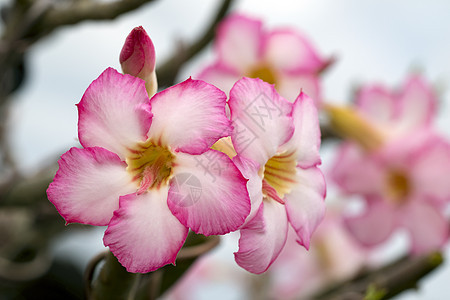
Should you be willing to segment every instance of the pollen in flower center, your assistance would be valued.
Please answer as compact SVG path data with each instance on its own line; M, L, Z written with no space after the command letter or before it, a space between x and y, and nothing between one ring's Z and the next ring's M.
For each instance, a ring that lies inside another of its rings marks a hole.
M264 65L253 69L249 72L248 72L247 76L251 78L259 78L264 81L270 84L276 84L276 77L273 71L268 66Z
M139 185L138 194L142 193L149 189L159 189L163 184L167 184L172 174L173 161L175 157L168 148L158 145L149 139L143 143L138 143L133 149L129 149L131 154L126 158L127 167L127 171L131 173L133 180Z
M389 199L396 204L400 204L404 203L411 190L410 181L406 174L404 172L397 170L393 170L388 173L386 179L386 192Z
M284 200L283 199L284 195L290 193L293 185L296 183L296 167L297 163L295 155L295 152L285 152L274 156L268 160L263 169L263 181L262 188L263 194L266 198L270 198L284 204Z

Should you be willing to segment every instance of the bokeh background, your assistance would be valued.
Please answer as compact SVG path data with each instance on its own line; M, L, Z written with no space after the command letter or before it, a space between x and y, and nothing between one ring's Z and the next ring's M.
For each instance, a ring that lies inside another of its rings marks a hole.
M292 0L288 1L252 0L238 0L234 3L233 10L264 19L267 28L294 26L308 37L322 55L336 57L336 62L323 76L323 95L326 100L342 103L350 101L355 89L362 84L381 83L388 87L400 86L411 71L420 72L438 89L441 101L436 128L443 135L450 139L450 4L448 0L372 0L368 1L346 0ZM37 171L43 165L55 159L70 147L77 144L77 111L75 107L88 85L107 67L120 68L118 57L125 38L133 27L143 25L154 42L158 61L162 62L176 51L180 43L192 41L209 22L220 2L204 0L179 1L165 0L148 4L113 21L88 22L60 29L34 46L27 57L27 78L21 89L14 94L9 133L10 141L20 170L29 174ZM102 240L103 228L92 230L77 230L68 226L64 234L52 246L54 254L61 257L69 256L83 269L91 257L103 249ZM405 292L397 299L445 299L450 293L450 265L447 261L443 266L421 282L419 290ZM193 60L182 70L179 81L196 74L213 59L212 50L209 46L204 52ZM224 283L223 289L205 287L203 298L208 299L213 295L217 299L244 299L238 289L234 290L230 283ZM387 257L398 255L403 249L405 241L401 235L397 235L380 252ZM236 247L233 243L224 243L215 253L222 259L234 264L232 253ZM326 171L333 154L333 145L326 145L323 150L324 158L322 169ZM328 199L336 195L331 184L329 184ZM446 247L446 256L450 258L450 247ZM1 6L9 0L0 0Z

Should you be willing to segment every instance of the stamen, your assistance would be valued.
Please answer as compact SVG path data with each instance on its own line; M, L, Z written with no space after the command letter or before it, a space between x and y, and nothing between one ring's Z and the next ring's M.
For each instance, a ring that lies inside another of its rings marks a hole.
M126 159L127 165L127 171L132 174L133 181L135 181L139 187L137 193L141 194L150 189L156 188L156 189L160 188L162 184L167 184L172 174L172 169L174 156L169 149L163 146L156 144L152 140L147 140L146 142L137 144L133 149L130 149L130 154Z

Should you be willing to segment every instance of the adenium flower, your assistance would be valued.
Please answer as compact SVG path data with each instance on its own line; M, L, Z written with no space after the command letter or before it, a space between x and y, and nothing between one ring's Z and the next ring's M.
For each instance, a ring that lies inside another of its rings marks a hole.
M435 113L438 100L431 86L422 78L418 75L411 75L405 82L402 88L398 90L390 90L380 85L364 86L358 91L356 99L356 109L363 117L380 131L387 138L393 138L413 131L417 129L430 127Z
M269 278L267 286L272 299L287 299L308 298L319 289L344 280L353 276L368 262L368 254L353 238L344 227L341 216L342 210L333 208L328 209L324 219L314 234L310 250L299 249L296 240L296 235L293 230L289 230L288 238L285 246L277 260L274 262L267 274Z
M354 216L347 216L345 221L348 228L361 244L370 247L377 245L387 240L397 228L404 228L409 232L411 243L410 251L414 254L419 254L438 249L447 241L449 234L449 224L443 212L450 199L450 179L447 174L450 169L450 143L428 130L420 130L410 134L392 140L376 151L368 152L352 143L345 143L340 149L331 175L341 188L348 194L359 194L364 196L365 207L362 213Z
M311 236L323 217L325 209L324 199L326 193L324 177L318 166L321 162L319 154L320 134L317 111L312 99L301 93L293 104L278 95L273 86L259 79L243 78L236 83L230 92L229 105L234 128L231 137L237 155L233 159L245 177L249 179L248 188L253 209L240 231L239 251L235 253L236 262L245 269L254 273L263 273L277 257L285 244L289 226L293 227L297 235L298 243L308 249Z
M129 74L133 76L141 78L145 81L147 91L150 97L156 93L158 87L157 82L155 68L156 59L154 46L150 38L142 26L140 26L133 29L127 37L120 54L119 60L124 74Z
M369 152L380 147L386 141L394 139L405 134L413 132L422 128L430 128L436 109L437 99L431 87L419 75L412 75L406 82L403 88L397 91L390 91L379 85L369 86L361 88L357 94L355 105L350 107L340 106L336 106L325 102L322 106L328 114L330 125L332 129L344 138L355 141L362 147Z
M109 67L88 88L78 106L79 116L78 130L80 142L84 149L72 148L60 157L58 170L47 191L49 199L68 223L74 222L107 227L103 240L120 262L130 272L150 272L174 261L186 238L189 228L197 233L207 235L220 235L238 229L243 223L250 210L250 202L244 177L226 155L210 148L219 138L230 134L231 127L225 113L226 95L215 87L204 82L190 79L156 94L149 100L143 80L129 75L122 75Z
M291 28L285 28L268 31L263 30L262 21L237 14L233 14L225 19L218 27L214 48L218 58L215 63L205 69L199 74L198 78L213 84L225 91L228 92L236 81L242 77L259 78L275 86L280 95L293 102L299 93L301 89L315 101L319 101L319 72L325 68L330 62L321 58L308 40L300 33Z
M409 231L411 238L411 253L421 253L439 248L447 240L449 228L442 211L450 199L450 181L446 173L450 168L450 158L449 143L434 133L431 128L431 122L434 115L437 100L431 88L419 76L411 76L399 92L390 92L379 86L363 88L358 94L355 110L343 110L333 107L326 108L336 122L335 126L354 140L343 143L339 150L334 168L331 174L337 184L348 194L359 194L363 196L366 206L362 214L347 218L346 223L349 229L361 243L367 246L374 246L386 240L396 228L402 227Z

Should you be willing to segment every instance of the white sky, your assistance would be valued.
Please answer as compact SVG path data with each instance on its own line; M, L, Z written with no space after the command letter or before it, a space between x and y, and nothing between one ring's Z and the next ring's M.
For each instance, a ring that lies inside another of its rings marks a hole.
M324 95L329 99L341 102L348 100L355 86L359 84L379 82L391 87L401 85L409 71L418 69L442 90L442 104L437 125L443 134L450 138L449 103L450 71L450 1L442 0L421 1L417 0L300 0L294 1L245 0L236 2L235 10L266 19L268 29L280 26L295 26L306 34L323 55L337 55L338 61L324 76ZM113 22L89 22L59 30L50 37L35 46L28 57L29 77L22 90L16 94L12 120L11 136L16 156L23 170L37 168L42 160L55 157L76 143L77 133L77 112L75 107L87 87L109 65L119 70L118 56L125 38L133 27L142 25L150 35L155 45L159 62L170 55L178 40L191 40L208 21L218 1L198 0L185 1L165 0L150 4ZM445 293L449 294L450 265L429 277L422 290L405 294L401 299L441 299ZM197 59L183 71L181 80L197 73L199 67L210 63L211 51Z

